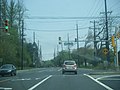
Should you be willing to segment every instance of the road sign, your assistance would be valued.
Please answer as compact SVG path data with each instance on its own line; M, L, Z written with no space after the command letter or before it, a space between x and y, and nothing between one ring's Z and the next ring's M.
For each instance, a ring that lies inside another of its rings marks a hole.
M71 42L67 43L69 42L65 42L64 44L65 46L69 45L73 46L73 43Z
M106 56L108 53L108 49L106 48L105 49L104 47L103 52Z

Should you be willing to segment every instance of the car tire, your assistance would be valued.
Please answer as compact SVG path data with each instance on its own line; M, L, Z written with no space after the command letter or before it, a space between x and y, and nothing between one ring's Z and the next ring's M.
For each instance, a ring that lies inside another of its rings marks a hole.
M77 74L77 71L74 73Z
M11 72L11 76L14 76L14 74L15 73Z
M16 76L16 73L14 73L14 76Z
M62 75L63 74L66 72L62 71Z

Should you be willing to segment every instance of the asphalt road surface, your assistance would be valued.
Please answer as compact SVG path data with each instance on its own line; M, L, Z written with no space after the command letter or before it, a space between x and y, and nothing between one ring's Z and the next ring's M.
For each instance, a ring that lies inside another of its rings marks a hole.
M78 73L76 76L74 73L70 72L68 72L63 75L62 76L61 69L59 68L41 68L37 69L29 70L18 71L17 75L15 76L9 76L1 77L0 75L0 88L6 88L6 90L120 90L120 77L118 76L110 77L106 77L100 76L98 80L98 78L95 78L89 75L88 74L92 72L96 72L96 71L89 69L78 69ZM3 90L5 89L0 89ZM100 78L101 77L103 78Z

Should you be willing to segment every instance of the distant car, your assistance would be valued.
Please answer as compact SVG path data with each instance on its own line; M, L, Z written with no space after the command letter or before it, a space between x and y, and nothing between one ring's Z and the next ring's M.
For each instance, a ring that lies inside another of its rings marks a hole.
M77 74L77 66L75 61L71 60L66 60L68 61L64 61L62 69L62 74L64 74L66 72L75 72L73 73Z
M16 67L14 65L10 64L4 64L6 65L2 65L0 68L0 75L2 76L6 75L10 75L13 76L14 75L15 77L16 73Z

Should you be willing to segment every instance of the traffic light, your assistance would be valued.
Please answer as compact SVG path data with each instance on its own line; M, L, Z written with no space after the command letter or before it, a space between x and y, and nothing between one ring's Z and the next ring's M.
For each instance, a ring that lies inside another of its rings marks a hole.
M61 41L61 37L59 37L59 41Z
M61 37L59 37L59 44L63 44L61 42Z
M75 38L75 42L77 42L77 38Z
M113 47L117 46L115 44L115 37L113 36L111 37L112 47Z
M5 27L5 32L8 32L8 20L5 20L5 25L4 23Z

